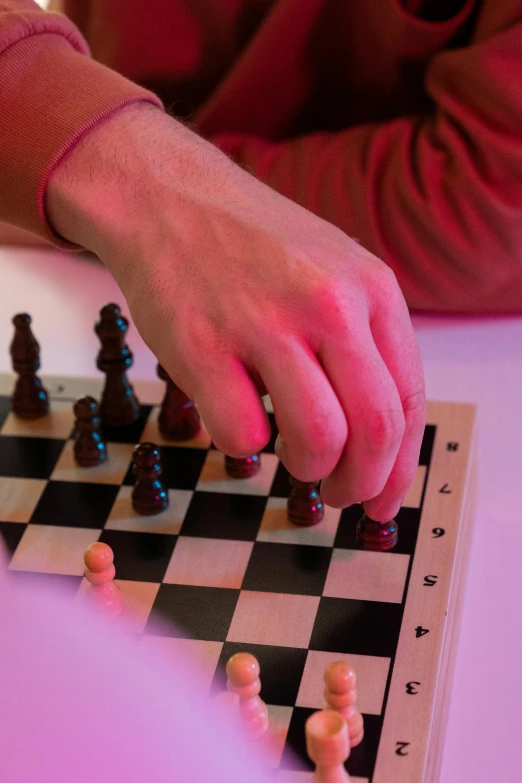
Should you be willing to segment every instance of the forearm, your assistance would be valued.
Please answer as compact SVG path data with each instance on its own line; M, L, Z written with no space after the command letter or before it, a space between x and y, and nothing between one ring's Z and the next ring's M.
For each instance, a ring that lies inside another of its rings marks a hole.
M234 189L236 180L251 179L215 147L157 108L147 103L136 103L126 107L84 135L77 145L61 162L50 178L45 197L46 214L54 230L66 239L90 250L107 262L113 246L143 247L144 243L160 241L156 232L152 231L150 216L154 214L154 209L168 199L174 213L179 218L176 222L182 233L192 195L197 194L198 200L211 199L229 188Z

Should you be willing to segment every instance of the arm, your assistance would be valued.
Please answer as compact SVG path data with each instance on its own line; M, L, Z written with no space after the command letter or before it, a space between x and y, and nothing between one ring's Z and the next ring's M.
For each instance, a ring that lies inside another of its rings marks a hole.
M402 118L382 124L367 124L336 133L316 133L274 144L254 136L228 134L211 140L267 184L341 228L393 268L410 309L470 312L522 312L522 39L522 22L507 24L505 19L497 34L481 35L481 40L464 49L447 51L435 57L427 73L427 90L436 105L431 116Z
M69 153L84 134L129 104L139 102L150 102L162 111L163 107L157 96L91 59L87 44L75 26L62 14L45 12L31 0L0 0L0 220L10 228L0 225L0 234L29 238L10 227L20 228L57 246L69 249L80 249L53 232L45 214L44 195L49 178L64 156Z

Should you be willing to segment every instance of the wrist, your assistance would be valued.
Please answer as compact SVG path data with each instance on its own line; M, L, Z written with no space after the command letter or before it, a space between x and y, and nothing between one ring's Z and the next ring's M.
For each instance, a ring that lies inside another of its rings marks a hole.
M49 178L45 194L45 208L48 219L54 231L67 240L99 254L100 243L107 232L117 227L123 217L122 163L125 158L126 169L125 176L128 181L139 175L137 171L139 160L134 151L134 137L137 126L153 113L162 116L161 110L151 104L141 102L126 106L83 135L75 146L60 162Z
M105 261L114 255L114 248L135 248L150 242L156 216L167 207L171 214L181 217L190 204L214 190L221 196L243 172L214 146L152 104L140 102L125 107L85 134L52 174L46 190L46 212L54 231L66 239L95 253Z

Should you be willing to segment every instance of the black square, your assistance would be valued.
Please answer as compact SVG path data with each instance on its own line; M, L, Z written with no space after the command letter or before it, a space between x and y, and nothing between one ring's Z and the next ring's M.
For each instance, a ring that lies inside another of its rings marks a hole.
M294 707L290 723L285 745L280 764L280 769L295 770L313 770L314 766L307 754L306 749L305 724L307 719L317 710L312 708Z
M109 545L114 553L114 563L116 570L116 579L160 583L165 575L169 563L177 540L177 536L162 534L112 530L103 530L99 540Z
M106 485L83 482L49 481L44 490L34 510L30 521L34 524L99 529L103 527L111 510L119 490L119 485Z
M269 440L265 447L263 448L263 452L274 454L275 452L275 443L278 433L278 429L275 420L275 415L271 412L267 412L271 432Z
M194 490L197 484L204 463L207 456L207 450L194 448L163 446L159 447L161 457L162 473L161 479L166 489L175 489ZM136 480L132 472L131 464L123 481L123 485L134 485Z
M233 617L240 591L235 589L166 584L162 584L160 588L145 630L145 634L164 635L214 641L225 641ZM174 624L167 628L163 623L164 619ZM153 614L159 615L160 623Z
M251 541L255 541L266 506L267 498L263 496L240 495L229 493L197 492L193 495L182 525L182 534L188 536Z
M330 563L332 550L326 547L292 544L285 544L262 542L256 542L253 549L242 584L242 589L248 590L319 596L322 594Z
M392 658L395 654L402 620L403 608L401 604L360 600L321 597L310 643L310 649L329 652L387 657Z
M352 749L346 767L351 776L371 779L373 775L383 723L383 716L363 713L364 729L364 737L360 745Z
M294 706L296 701L307 657L307 650L303 649L264 645L258 645L241 643L225 642L219 660L212 690L225 690L226 684L225 665L232 655L238 652L249 652L255 656L260 665L261 697L267 704L275 705Z
M10 522L0 522L0 534L3 536L8 552L13 555L26 529L27 525L25 524Z
M151 405L140 405L139 416L136 422L130 425L116 427L103 425L102 429L106 442L111 442L133 444L137 444L140 440L142 434L146 423L152 409Z
M0 395L0 430L3 425L11 409L11 404L9 396Z
M282 463L279 461L270 492L270 496L275 497L286 498L290 495L291 487L289 480L289 473Z
M349 758L345 766L350 776L372 779L382 727L382 716L364 714L364 739L356 748L351 749ZM314 765L309 758L306 751L305 723L309 716L314 713L315 709L296 707L293 712L281 763L281 769L314 769Z
M419 457L419 465L429 465L431 461L431 456L435 437L436 429L436 425L426 425Z
M0 475L10 477L21 477L39 479L49 478L62 451L66 441L58 439L1 435L0 440Z
M392 553L413 555L415 548L420 521L420 509L406 507L400 509L396 517L398 529L398 544L392 549L388 551ZM356 549L360 548L356 542L356 525L363 513L362 504L355 504L343 510L341 514L334 544L334 548Z

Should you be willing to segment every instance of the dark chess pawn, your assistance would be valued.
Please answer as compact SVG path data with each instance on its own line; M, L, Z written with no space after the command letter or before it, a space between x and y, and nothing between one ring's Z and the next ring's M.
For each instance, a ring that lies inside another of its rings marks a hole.
M97 366L106 376L105 384L100 404L100 414L103 425L116 427L130 425L138 419L140 411L139 403L125 372L132 366L133 358L131 351L125 343L125 339L128 328L128 321L121 313L120 308L115 304L107 304L100 310L100 320L95 326L95 331L101 343L101 348L97 357Z
M225 455L225 469L228 475L234 478L249 478L258 474L261 467L261 462L259 453L246 458L235 458Z
M288 500L287 509L288 517L291 522L298 526L310 526L320 523L324 517L324 506L318 489L319 481L311 482L302 482L289 475L289 480L292 487Z
M398 528L396 520L394 519L381 523L373 520L364 513L356 525L356 541L359 546L365 550L378 551L387 551L396 546L398 539Z
M88 395L77 400L73 407L74 414L76 418L75 425L75 431L74 454L76 462L82 467L93 467L106 461L107 457L106 445L100 430L101 424L98 402Z
M158 419L159 431L166 440L181 442L192 438L201 430L201 422L199 414L193 402L187 396L171 379L162 366L157 364L157 374L160 379L166 382L166 389Z
M160 478L162 473L161 460L159 449L152 443L141 443L134 448L132 457L133 463L133 473L136 478L136 483L132 491L131 497L134 510L141 515L151 515L159 513L167 508L169 504L168 494Z
M21 418L28 419L35 419L45 416L49 411L49 402L47 392L36 374L40 367L40 347L32 332L30 325L32 320L28 314L22 313L14 316L12 322L16 328L10 348L13 369L18 375L11 401L12 411Z

